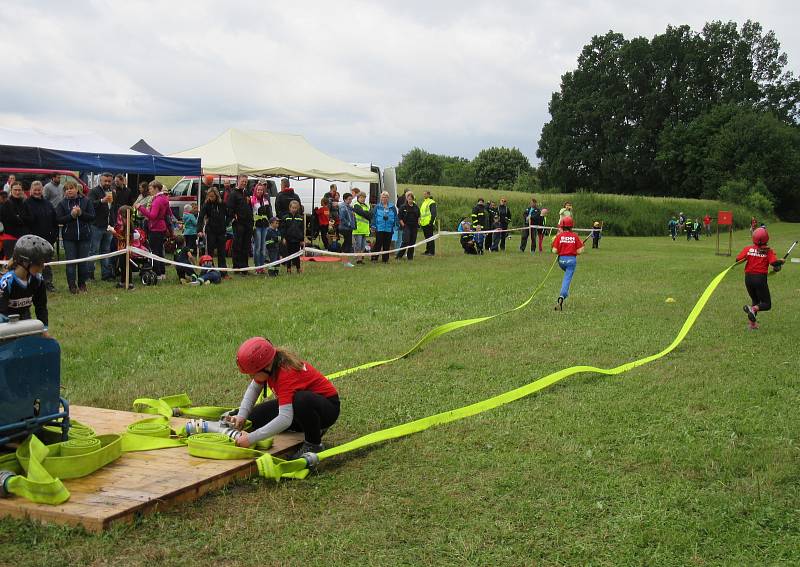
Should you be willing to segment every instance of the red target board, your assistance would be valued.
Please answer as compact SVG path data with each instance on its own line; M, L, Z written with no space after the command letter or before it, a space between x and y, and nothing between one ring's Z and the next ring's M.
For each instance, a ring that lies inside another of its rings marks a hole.
M731 211L718 211L717 224L725 226L733 224L733 215Z

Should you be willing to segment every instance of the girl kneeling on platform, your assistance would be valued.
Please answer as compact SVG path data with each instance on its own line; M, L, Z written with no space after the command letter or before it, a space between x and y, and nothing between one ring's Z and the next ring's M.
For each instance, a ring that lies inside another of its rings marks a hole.
M242 429L247 419L251 420L254 430L249 433L242 433L236 441L237 445L247 447L258 441L272 437L288 429L304 432L305 438L302 448L288 459L295 459L308 452L317 453L324 449L321 440L324 431L337 421L340 411L340 403L337 390L327 378L307 362L303 361L295 354L281 347L276 347L265 338L253 337L242 343L237 352L237 364L241 373L249 375L252 379L244 395L237 414L229 418L229 422L238 429ZM265 385L271 389L275 398L253 406Z

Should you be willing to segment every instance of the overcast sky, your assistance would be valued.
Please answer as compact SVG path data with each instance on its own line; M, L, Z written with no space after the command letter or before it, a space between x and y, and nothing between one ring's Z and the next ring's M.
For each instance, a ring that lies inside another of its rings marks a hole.
M142 137L165 154L204 144L229 127L299 133L325 152L349 161L396 164L402 154L415 145L433 152L472 157L482 148L497 145L518 147L533 160L551 93L559 88L560 75L574 67L579 50L594 36L612 29L629 37L661 34L667 25L688 24L698 30L707 20L756 20L776 32L795 74L800 68L800 2L719 2L704 0L649 3L637 1L418 1L381 2L147 1L84 2L1 0L0 5L0 81L0 127L36 127L55 130L94 130L126 148Z

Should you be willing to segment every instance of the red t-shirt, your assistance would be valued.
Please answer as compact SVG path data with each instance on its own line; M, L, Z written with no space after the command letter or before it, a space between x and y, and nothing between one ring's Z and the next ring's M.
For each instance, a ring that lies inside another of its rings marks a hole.
M577 256L578 250L584 246L584 245L580 238L576 233L569 231L565 231L557 235L553 243L553 248L556 248L559 256Z
M277 378L268 377L267 384L274 393L278 401L279 406L293 403L294 396L297 391L308 391L316 393L328 398L338 395L338 391L326 377L307 362L304 362L304 369L299 371L288 368L280 368Z
M750 245L743 248L743 250L737 255L736 260L740 261L746 258L745 273L754 274L768 274L769 266L777 261L777 257L774 251L770 248L761 248L755 245Z
M316 213L318 220L319 225L321 229L327 230L329 223L329 208L321 206L316 209Z
M704 224L706 225L710 224L712 219L711 218L709 215L706 215L703 219Z

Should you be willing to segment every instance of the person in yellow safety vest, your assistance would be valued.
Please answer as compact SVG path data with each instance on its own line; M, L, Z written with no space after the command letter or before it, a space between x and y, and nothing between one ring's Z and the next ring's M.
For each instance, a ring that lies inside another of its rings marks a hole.
M366 240L370 233L370 222L371 218L370 209L370 205L366 201L366 192L360 192L357 197L357 202L353 204L353 210L355 214L356 223L356 227L353 233L353 244L355 253L363 253L366 246ZM358 258L356 264L363 264L363 256Z
M432 197L430 191L423 192L423 201L420 207L420 223L425 239L432 238L434 231L434 223L437 217L437 208L435 200ZM435 252L435 241L432 240L426 243L426 250L422 255L430 256L434 256Z

